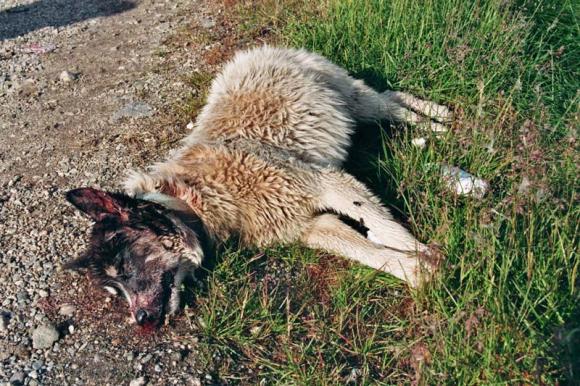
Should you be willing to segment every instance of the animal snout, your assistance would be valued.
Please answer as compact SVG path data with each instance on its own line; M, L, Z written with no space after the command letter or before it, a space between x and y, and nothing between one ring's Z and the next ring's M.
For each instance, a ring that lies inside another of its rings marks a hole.
M150 322L150 315L146 310L142 309L138 309L135 314L135 318L138 325L142 326L149 322Z

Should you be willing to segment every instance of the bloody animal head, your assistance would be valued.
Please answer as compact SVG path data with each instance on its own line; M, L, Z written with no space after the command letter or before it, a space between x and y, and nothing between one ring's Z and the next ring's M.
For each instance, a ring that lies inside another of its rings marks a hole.
M199 238L206 238L201 223L193 213L186 213L169 209L160 204L145 200L133 198L123 194L106 192L90 188L73 189L67 193L67 200L95 221L91 236L89 249L79 258L67 264L68 269L86 269L97 282L111 292L123 295L128 302L131 314L138 324L145 327L155 327L160 325L166 315L175 313L179 307L179 290L183 279L199 265L204 255Z

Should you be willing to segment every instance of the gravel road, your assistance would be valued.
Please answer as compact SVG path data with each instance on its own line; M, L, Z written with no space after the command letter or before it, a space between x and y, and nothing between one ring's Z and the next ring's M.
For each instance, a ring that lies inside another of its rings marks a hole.
M82 253L90 223L64 201L64 192L74 187L89 186L116 189L127 169L144 165L162 157L185 132L185 123L171 117L176 105L195 92L186 81L187 75L199 70L200 55L196 46L174 39L176 33L193 28L213 29L219 9L202 1L186 0L153 1L95 0L0 0L0 385L77 384L130 384L207 384L215 381L198 363L195 332L183 316L154 335L142 335L128 323L124 303L93 288L85 277L61 270L61 264Z

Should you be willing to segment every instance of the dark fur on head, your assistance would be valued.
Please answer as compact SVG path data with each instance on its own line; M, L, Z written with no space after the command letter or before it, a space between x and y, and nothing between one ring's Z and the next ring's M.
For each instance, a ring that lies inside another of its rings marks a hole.
M65 265L70 269L86 269L97 282L110 291L122 294L128 301L131 313L140 326L158 326L163 320L166 314L173 314L179 307L179 288L184 278L192 272L200 263L203 257L203 244L207 239L200 220L193 213L171 210L160 204L146 200L134 198L118 193L111 193L91 188L80 188L67 192L67 200L94 220L95 224L93 228L89 248L84 255Z

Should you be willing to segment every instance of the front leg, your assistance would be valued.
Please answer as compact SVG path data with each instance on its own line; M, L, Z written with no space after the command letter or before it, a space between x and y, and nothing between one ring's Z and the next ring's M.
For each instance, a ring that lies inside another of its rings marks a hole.
M374 244L352 228L340 220L335 214L324 214L316 217L305 230L301 238L302 242L311 248L321 249L359 262L377 270L381 270L407 282L410 286L415 287L427 279L427 275L422 275L429 270L423 268L423 264L417 256Z
M187 277L194 277L195 270L198 264L194 264L189 260L185 260L180 263L180 265L175 274L171 288L171 293L170 298L168 304L168 315L175 315L181 308L181 288L184 281Z
M322 176L321 193L318 204L320 210L331 210L339 214L345 215L359 222L371 232L373 237L379 244L402 251L413 252L426 252L428 248L413 237L408 230L394 220L388 209L381 205L379 199L370 192L364 185L348 174L335 171L325 171Z
M318 202L318 210L322 211L327 210L350 217L368 229L369 239L377 244L405 254L409 256L416 256L422 261L427 271L435 271L439 263L440 257L438 251L433 251L427 246L416 239L407 229L393 219L388 209L381 205L379 199L370 192L364 185L348 174L336 171L326 170L322 173L321 182L321 192Z

